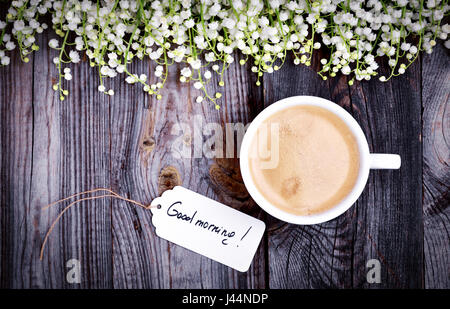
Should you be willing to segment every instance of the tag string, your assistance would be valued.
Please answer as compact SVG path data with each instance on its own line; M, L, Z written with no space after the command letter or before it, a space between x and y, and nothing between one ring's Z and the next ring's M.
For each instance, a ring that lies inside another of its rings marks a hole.
M78 204L84 201L91 200L101 199L106 198L113 198L125 201L126 202L134 204L147 210L153 208L160 208L160 205L150 206L152 205L145 205L137 201L130 199L124 197L109 189L105 188L98 188L78 193L72 195L47 205L41 210L46 210L51 207L55 205L60 203L85 194L100 192L105 192L109 193L97 196L92 196L78 199L72 202L68 205L59 213L57 217L53 222L45 236L44 240L41 247L40 254L40 260L42 260L45 246L52 231L64 213L68 210L73 206Z

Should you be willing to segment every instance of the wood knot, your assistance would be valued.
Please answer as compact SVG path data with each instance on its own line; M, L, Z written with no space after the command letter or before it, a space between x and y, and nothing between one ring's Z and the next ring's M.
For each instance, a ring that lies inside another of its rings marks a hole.
M164 191L173 189L175 186L180 185L182 183L180 175L178 171L175 167L171 166L167 166L160 171L160 174L158 178L158 187L159 195L161 195Z
M243 200L247 199L249 196L241 177L239 167L237 162L233 159L216 159L216 163L212 164L209 171L210 177L213 183L219 189L234 199Z
M135 231L136 231L140 234L142 232L142 228L140 223L139 220L135 220L134 219L133 224Z
M143 139L141 146L142 150L146 152L150 152L154 149L155 145L155 140L151 137L147 137Z

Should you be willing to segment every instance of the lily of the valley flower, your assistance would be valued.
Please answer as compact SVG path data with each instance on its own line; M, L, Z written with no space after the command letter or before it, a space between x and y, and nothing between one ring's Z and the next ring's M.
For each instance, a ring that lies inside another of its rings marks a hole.
M49 27L39 20L48 13L51 17L52 26L58 37L48 40L49 47L56 50L53 61L58 71L59 79L53 87L63 100L69 91L62 88L62 80L72 80L72 73L62 66L68 63L79 63L84 53L90 66L98 68L100 84L98 91L110 95L115 95L112 89L107 90L103 84L104 79L124 74L126 83L141 85L144 91L161 99L161 91L167 79L170 64L181 63L180 82L191 82L201 94L196 97L196 102L212 101L218 109L221 92L210 96L205 86L217 75L219 87L224 85L224 72L235 60L235 51L241 52L239 63L243 65L251 61L251 71L257 75L256 85L260 85L264 73L270 74L280 69L291 53L295 65L311 65L314 51L318 49L327 49L329 55L320 60L321 70L317 73L324 78L333 77L340 73L348 76L350 86L357 80L367 80L378 75L379 63L386 61L391 72L378 78L383 81L404 73L417 58L421 51L431 53L438 40L443 40L446 47L450 48L448 37L450 26L442 21L449 11L448 0L351 0L226 0L222 1L206 0L107 0L98 2L90 0L17 0L12 2L5 19L0 21L0 65L7 65L11 62L8 52L18 47L22 61L29 61L28 54L39 49L35 36ZM135 59L143 59L147 57L155 63L153 77L147 76L147 72L132 73L129 65Z

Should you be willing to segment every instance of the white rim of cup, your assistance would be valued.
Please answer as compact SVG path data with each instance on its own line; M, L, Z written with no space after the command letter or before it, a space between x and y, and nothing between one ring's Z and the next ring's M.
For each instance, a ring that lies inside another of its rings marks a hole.
M272 104L259 113L251 123L248 128L243 138L240 150L240 164L241 174L245 185L248 191L257 204L265 211L274 217L287 222L302 225L308 225L322 223L333 219L339 216L348 210L356 201L363 191L367 182L370 168L370 154L367 140L361 128L355 119L344 109L335 103L323 98L312 96L295 96L283 99ZM271 204L259 191L256 187L252 175L250 174L248 157L250 144L262 122L275 113L288 108L302 105L323 107L336 115L345 122L355 137L357 143L360 156L360 163L357 180L355 185L349 194L335 206L325 211L318 213L305 216L292 214L282 210Z

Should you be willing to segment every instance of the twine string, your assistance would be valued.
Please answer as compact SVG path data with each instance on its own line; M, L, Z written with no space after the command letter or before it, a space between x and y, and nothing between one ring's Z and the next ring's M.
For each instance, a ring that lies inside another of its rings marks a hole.
M109 193L98 196L93 196L81 198L76 200L72 202L68 205L61 211L53 222L46 234L43 241L40 252L40 260L42 260L45 247L49 237L54 228L65 212L69 210L73 206L79 204L84 201L100 199L105 198L113 198L125 201L133 204L143 208L147 210L153 208L159 208L160 205L153 206L149 205L145 205L137 201L130 199L124 197L109 189L105 188L98 188L86 191L74 194L68 197L64 198L52 203L46 206L41 210L45 210L57 204L82 195L90 193L94 193L102 191Z
M106 188L98 188L86 191L85 191L78 193L72 195L54 202L49 204L41 209L44 210L45 210L57 204L73 198L78 196L90 193L93 193L101 191L105 191L117 196L118 196L118 194L111 190Z

